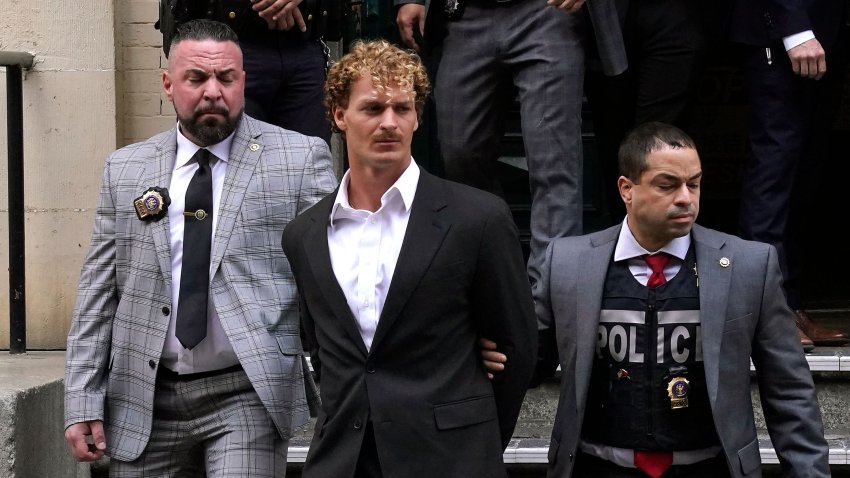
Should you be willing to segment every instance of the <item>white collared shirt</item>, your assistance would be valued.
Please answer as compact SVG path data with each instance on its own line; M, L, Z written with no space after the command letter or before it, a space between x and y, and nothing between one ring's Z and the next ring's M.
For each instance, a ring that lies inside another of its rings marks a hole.
M664 252L674 257L664 268L664 275L666 280L670 280L678 273L682 266L691 242L690 234L676 238L657 251L648 251L640 246L629 228L627 220L624 220L614 252L614 261L618 262L627 259L630 272L642 285L646 284L652 272L651 269L643 258L644 255L650 255L660 252Z
M176 157L169 189L171 203L168 209L172 280L171 284L172 304L170 319L161 362L162 365L181 374L195 373L223 369L239 363L231 344L223 329L213 303L214 298L210 294L206 337L191 350L185 349L176 337L175 331L182 272L185 196L188 185L198 168L198 164L190 161L200 147L185 137L178 127ZM215 244L215 232L217 225L219 205L226 173L228 158L234 135L232 134L222 141L207 148L212 154L210 165L212 171L213 191L213 251Z
M328 243L333 271L359 327L360 334L367 349L370 349L392 279L410 216L410 212L421 172L412 158L410 164L395 183L382 195L380 208L375 212L353 209L348 198L349 172L344 173L329 219L327 230Z

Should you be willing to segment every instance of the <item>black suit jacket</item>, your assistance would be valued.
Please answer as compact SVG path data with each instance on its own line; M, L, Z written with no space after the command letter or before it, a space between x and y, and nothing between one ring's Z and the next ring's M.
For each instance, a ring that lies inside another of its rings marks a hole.
M824 48L828 48L836 41L843 16L846 0L733 0L731 22L731 39L736 42L756 46L769 46L787 36L811 29Z
M320 360L322 406L303 473L304 478L353 477L367 420L371 421L383 473L389 477L505 477L502 453L512 434L532 371L536 349L536 324L530 290L516 229L506 203L491 194L441 179L421 171L408 225L391 284L370 351L366 350L356 323L332 269L327 240L327 226L335 194L330 195L287 225L283 236L283 247L291 264L301 298L302 320L309 343L315 344L310 354ZM491 383L486 376L476 342L481 336L493 339L508 356L506 370Z

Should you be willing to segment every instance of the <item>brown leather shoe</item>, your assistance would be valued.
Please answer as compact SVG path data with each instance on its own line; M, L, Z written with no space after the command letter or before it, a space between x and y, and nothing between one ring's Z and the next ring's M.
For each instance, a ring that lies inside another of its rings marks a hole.
M803 350L807 353L812 351L815 347L814 342L803 332L804 331L797 326L799 334L801 343Z
M850 341L850 335L839 329L822 326L814 322L804 309L795 311L797 325L800 330L811 339L815 345L842 345Z

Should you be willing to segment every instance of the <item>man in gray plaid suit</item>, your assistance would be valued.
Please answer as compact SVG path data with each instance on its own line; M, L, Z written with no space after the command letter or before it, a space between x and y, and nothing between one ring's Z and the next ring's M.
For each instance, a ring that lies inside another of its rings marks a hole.
M302 356L294 280L279 244L284 225L336 187L329 150L322 140L284 130L243 115L245 71L235 34L224 24L201 19L182 26L172 44L169 67L163 74L164 91L175 107L179 123L174 129L116 151L106 161L90 251L83 265L73 323L68 338L65 407L67 441L76 459L89 462L110 455L110 476L140 476L281 477L285 472L287 442L293 430L306 424L315 388ZM205 177L210 208L191 208L199 177ZM180 296L190 297L187 283L199 284L202 308L185 305ZM213 224L204 241L190 236L205 219ZM204 267L192 266L200 255ZM206 241L209 254L198 252Z

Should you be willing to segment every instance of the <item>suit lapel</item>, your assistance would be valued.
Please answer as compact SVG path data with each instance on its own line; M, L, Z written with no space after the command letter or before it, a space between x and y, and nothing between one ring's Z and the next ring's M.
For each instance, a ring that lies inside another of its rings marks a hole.
M218 209L218 216L213 245L210 268L210 278L214 277L225 252L240 210L247 187L246 186L251 180L262 153L263 147L261 132L255 130L252 126L252 120L243 115L234 137L227 162L227 169Z
M357 344L358 348L365 358L368 354L356 321L349 307L344 294L333 271L327 237L327 225L331 210L338 191L338 189L302 214L308 215L310 223L304 239L304 254L317 283L321 285L321 292L334 315L339 318L340 324L351 337L353 343Z
M174 128L156 147L156 159L147 164L145 174L139 195L150 187L169 188L176 156L177 129ZM163 218L158 221L151 222L150 232L154 242L155 248L161 271L167 283L171 283L171 253L168 215L166 213Z
M613 251L620 228L615 227L606 231L603 241L592 240L593 248L586 254L580 255L578 270L585 279L578 278L576 301L577 343L577 355L575 361L576 399L578 404L584 404L590 377L598 330L605 279L609 265L613 255Z
M718 386L720 353L731 282L731 272L730 267L734 267L735 261L730 251L721 250L725 244L721 237L713 235L707 229L694 225L693 238L696 249L700 304L700 322L702 333L703 358L708 392L711 403L715 403ZM720 266L723 258L729 261L723 261L727 266Z
M421 172L408 224L391 283L372 344L372 349L376 348L393 324L429 267L451 225L441 216L447 205L446 194L437 179L420 168Z

